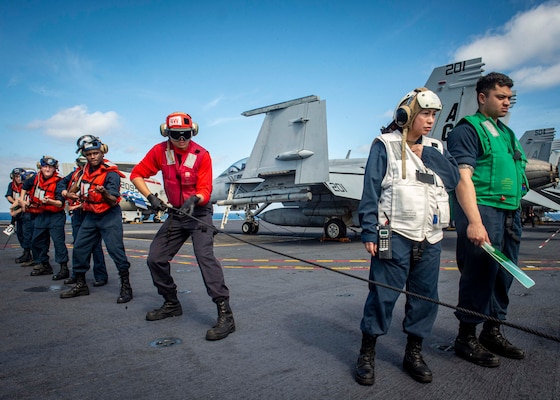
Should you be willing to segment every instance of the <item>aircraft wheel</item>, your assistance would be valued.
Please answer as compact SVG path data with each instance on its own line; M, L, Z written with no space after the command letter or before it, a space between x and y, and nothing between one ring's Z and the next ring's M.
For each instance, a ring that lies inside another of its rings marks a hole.
M346 231L346 226L343 221L337 218L333 218L328 220L324 227L325 236L331 239L340 239L346 237L347 229Z
M244 222L242 226L242 230L243 234L255 234L258 232L259 228L259 227L258 223L254 222Z
M252 224L249 222L244 222L242 226L242 233L245 234L252 234L253 232L253 224Z

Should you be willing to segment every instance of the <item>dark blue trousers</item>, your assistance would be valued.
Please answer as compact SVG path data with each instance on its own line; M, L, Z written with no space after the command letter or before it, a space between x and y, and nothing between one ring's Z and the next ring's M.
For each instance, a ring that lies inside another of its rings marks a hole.
M501 320L505 320L509 303L508 293L513 281L513 276L506 271L481 248L474 245L467 237L467 232L468 221L461 207L456 202L455 207L455 217L457 232L457 244L456 253L458 266L461 273L458 306L463 308L494 317ZM517 265L520 244L506 230L506 219L508 213L513 213L513 221L512 232L521 239L522 230L520 210L511 211L479 205L479 210L492 245ZM479 324L485 319L457 311L455 315L462 322L473 324Z
M99 244L100 240L103 239L108 253L114 262L118 271L123 273L129 270L130 264L127 259L124 246L123 237L122 214L120 206L116 205L104 213L98 214L91 212L86 212L75 241L72 261L74 274L87 272L90 267L90 257L94 250Z
M102 247L102 241L100 236L98 244L93 251L93 273L95 281L108 281L108 275ZM71 219L72 225L72 232L73 238L75 243L78 233L80 227L83 221L84 217L84 211L81 209L75 209L72 213ZM73 269L72 272L72 278L76 279L75 278L75 274Z
M393 258L389 260L381 259L377 256L371 258L369 279L387 285L401 289L405 286L407 291L427 297L438 300L438 292L437 288L440 264L441 242L433 244L424 241L424 251L420 260L415 263L411 263L411 254L415 242L393 232L392 237L392 252ZM369 293L364 308L360 329L372 336L379 336L387 333L391 323L393 310L400 293L393 290L369 284ZM412 296L407 296L405 306L405 317L402 324L405 333L421 338L426 338L430 334L437 315L438 305Z
M68 262L68 251L65 242L65 229L66 215L64 211L52 213L53 212L44 212L37 214L34 220L34 228L31 242L33 258L36 263L45 263L49 262L49 257L50 239L52 238L55 250L55 262L59 264Z

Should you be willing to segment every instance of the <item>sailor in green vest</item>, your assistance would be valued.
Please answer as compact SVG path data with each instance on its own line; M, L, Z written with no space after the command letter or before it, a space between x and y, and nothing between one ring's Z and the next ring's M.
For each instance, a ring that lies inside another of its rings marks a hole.
M456 189L454 205L457 234L456 257L461 276L459 286L459 307L490 316L502 321L506 319L509 301L508 294L513 278L484 252L480 245L487 242L503 252L508 258L517 264L522 227L520 209L521 198L529 189L525 173L526 157L512 130L498 119L507 116L511 102L513 81L504 74L492 72L480 78L476 85L478 112L461 120L449 135L448 149L458 162L461 179ZM514 359L524 359L524 351L512 345L500 331L500 323L488 321L483 318L457 311L456 316L459 321L459 331L454 347L457 355L473 363L486 367L498 367L500 362L498 355ZM479 323L483 323L482 331L477 339L476 330Z

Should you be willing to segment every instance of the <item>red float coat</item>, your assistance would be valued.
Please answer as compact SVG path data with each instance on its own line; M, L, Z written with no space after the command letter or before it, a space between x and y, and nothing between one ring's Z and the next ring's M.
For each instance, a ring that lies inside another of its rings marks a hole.
M190 139L188 147L184 151L179 150L168 141L162 142L154 146L131 172L130 180L140 177L146 179L161 171L163 176L164 189L170 204L177 208L181 207L184 201L194 194L201 194L205 199L199 202L198 206L206 205L209 201L212 190L212 163L208 151Z
M106 202L101 194L95 190L99 186L103 186L105 182L106 177L109 172L117 172L122 178L126 177L123 173L119 171L117 166L109 161L104 159L100 166L92 171L89 167L85 167L80 186L80 196L82 200L82 207L84 211L92 212L98 214L102 213L110 209L112 206ZM117 205L121 198L119 195L117 198Z

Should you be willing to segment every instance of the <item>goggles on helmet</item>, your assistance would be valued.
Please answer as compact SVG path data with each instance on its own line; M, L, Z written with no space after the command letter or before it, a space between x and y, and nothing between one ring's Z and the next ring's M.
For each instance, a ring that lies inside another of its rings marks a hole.
M91 135L83 135L77 140L76 145L77 143L77 148L76 153L77 153L84 149L84 146L89 143L98 142L99 142L99 138L95 136Z
M89 142L85 142L81 148L82 152L85 152L93 150L100 150L102 144L97 138L96 140Z
M178 141L182 139L186 141L187 140L189 140L192 136L192 130L173 130L169 129L167 132L169 136L172 140L174 140Z
M56 168L58 165L58 161L55 159L51 157L43 156L44 157L40 160L40 164L43 168L43 166L52 166Z
M11 173L13 175L20 175L26 171L22 168L14 168Z

